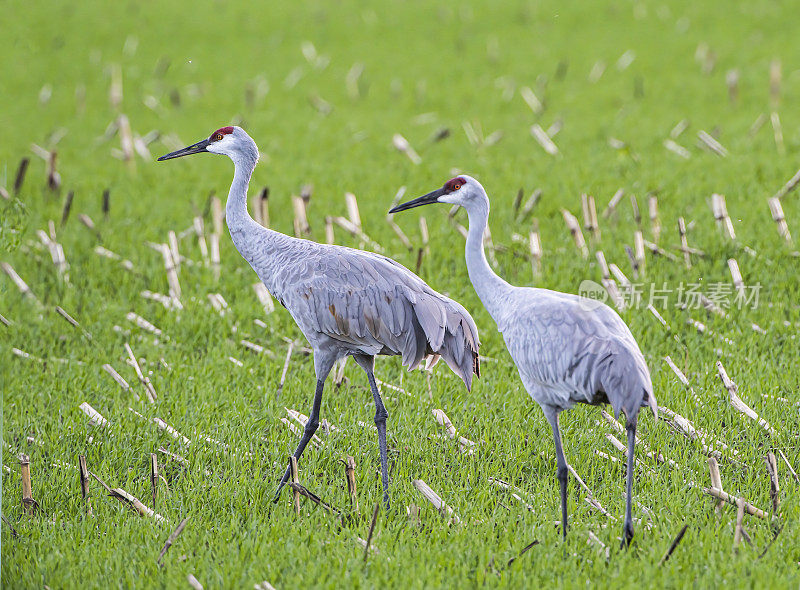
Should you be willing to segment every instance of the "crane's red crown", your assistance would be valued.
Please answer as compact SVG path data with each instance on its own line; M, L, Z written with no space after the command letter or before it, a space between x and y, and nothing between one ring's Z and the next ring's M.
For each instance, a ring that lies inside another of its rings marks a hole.
M218 129L211 134L211 137L216 139L218 135L219 136L223 136L228 134L233 133L234 129L232 126L227 126ZM221 137L218 138L221 139Z
M453 192L461 188L467 182L464 178L459 176L451 179L444 185L444 189L448 192Z

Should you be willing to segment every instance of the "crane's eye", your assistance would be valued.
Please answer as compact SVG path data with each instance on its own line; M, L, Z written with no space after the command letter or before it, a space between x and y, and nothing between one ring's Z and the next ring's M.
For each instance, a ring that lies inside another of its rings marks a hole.
M213 136L213 141L219 141L223 139L223 135L219 133L218 133Z
M453 190L458 190L460 189L462 185L457 183L453 185Z

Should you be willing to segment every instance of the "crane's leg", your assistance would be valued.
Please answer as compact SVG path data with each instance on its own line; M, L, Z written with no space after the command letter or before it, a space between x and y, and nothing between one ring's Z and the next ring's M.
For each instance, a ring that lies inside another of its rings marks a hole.
M326 379L335 361L335 356L324 352L320 353L315 351L314 357L315 367L315 371L317 379L315 395L310 415L306 423L303 434L299 443L293 454L293 456L299 460L306 447L312 438L318 427L319 423L319 416L325 379ZM292 470L288 467L274 495L273 502L277 503L279 499L282 489L288 481Z
M383 499L387 512L390 507L388 491L388 466L386 432L386 422L388 417L388 413L383 402L375 380L373 371L374 365L374 357L366 356L354 356L354 360L364 369L367 374L376 409L374 420L378 432L381 469L381 475L383 490Z
M569 470L563 450L558 420L558 410L543 407L543 410L552 428L555 446L557 465L557 476L560 486L560 494L562 514L562 532L564 540L566 540L567 528L567 487Z
M634 452L635 442L636 424L628 421L626 429L627 431L627 457L626 480L626 508L623 529L623 537L621 546L627 549L634 535L632 516L632 485L634 470Z

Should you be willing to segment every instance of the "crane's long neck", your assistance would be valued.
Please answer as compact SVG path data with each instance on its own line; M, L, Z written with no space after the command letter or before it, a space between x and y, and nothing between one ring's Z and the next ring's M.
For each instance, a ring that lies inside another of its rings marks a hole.
M247 210L247 195L250 179L257 163L257 151L256 154L242 153L230 158L234 161L235 170L226 205L226 221L234 244L242 256L252 264L250 255L251 245L251 236L257 232L260 226L252 219Z
M467 209L469 220L469 229L466 243L465 254L468 273L476 292L487 310L497 323L504 299L512 287L492 270L487 260L484 252L483 237L488 224L489 204L488 199L475 204Z
M275 294L270 279L276 270L275 265L279 264L280 253L291 249L290 237L262 226L249 215L247 208L247 194L250 180L258 159L258 149L253 145L252 152L241 153L231 157L234 163L235 171L226 206L226 221L235 247L256 272L269 289Z

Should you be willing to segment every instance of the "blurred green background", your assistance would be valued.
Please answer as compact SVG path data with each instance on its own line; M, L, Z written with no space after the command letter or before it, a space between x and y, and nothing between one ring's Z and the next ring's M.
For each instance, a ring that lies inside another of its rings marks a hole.
M322 415L342 429L321 451L307 452L300 470L307 486L338 507L348 506L339 459L350 453L357 461L362 514L342 527L310 505L296 521L286 495L277 509L267 502L294 437L280 421L284 405L308 413L314 371L309 357L294 356L280 401L275 398L288 338L302 338L284 309L265 317L250 287L257 279L223 233L221 279L200 264L181 267L184 310L178 314L140 296L141 290L168 292L161 258L145 242L162 243L203 214L209 232L208 194L225 197L232 169L228 160L208 155L156 165L154 157L201 139L221 125L242 124L263 152L250 190L269 186L271 227L292 234L291 195L313 184L309 213L313 239L323 241L325 216L346 214L344 192L357 194L364 230L393 257L413 270L418 254L407 251L383 219L400 186L412 197L438 187L457 170L474 175L490 193L498 272L512 282L576 292L581 280L601 278L595 259L578 256L559 209L580 215L580 193L594 194L600 213L618 188L627 191L615 215L601 221L602 241L589 245L631 275L624 245L633 245L635 222L628 195L637 196L646 239L653 240L645 196L657 193L664 249L678 244L677 217L689 223L689 243L707 253L691 267L648 255L646 281L675 287L680 282L730 283L727 258L737 258L746 283L762 285L759 308L731 311L730 319L669 307L659 310L674 329L668 336L642 306L623 313L650 363L658 400L739 449L739 464L723 463L724 486L766 510L770 502L762 455L779 447L797 468L798 411L761 393L799 402L797 257L778 235L766 202L797 170L800 144L800 43L791 2L657 2L304 2L253 4L222 2L29 3L3 2L4 40L0 71L0 185L11 192L20 158L32 159L21 192L0 203L0 260L11 263L44 305L24 301L7 275L0 275L0 313L14 324L0 329L0 385L3 395L3 512L21 535L2 529L2 580L4 587L177 587L192 573L207 587L248 587L267 578L276 586L435 587L612 584L616 586L797 586L800 537L796 483L782 475L784 528L763 559L756 558L773 537L769 524L746 521L754 543L731 555L734 509L715 515L711 501L685 483L709 484L703 452L651 417L642 419L642 439L683 466L679 471L649 462L656 474L638 473L635 497L651 510L651 528L637 526L638 542L629 553L616 553L619 524L590 509L571 483L571 538L566 549L560 546L552 445L546 421L524 391L499 336L468 282L460 237L448 222L445 207L424 210L432 238L419 273L431 286L463 302L482 330L485 375L469 395L442 364L431 376L401 370L398 359L378 359L378 377L409 389L416 397L388 396L394 513L380 518L374 543L382 551L365 565L356 537L366 538L373 503L379 498L376 437L356 423L372 420L366 381L357 368L348 367L349 386L326 393ZM598 409L579 408L562 417L567 457L611 514L621 517L623 469L596 456L596 449L612 454ZM94 485L92 518L86 518L74 470L78 454L85 454L91 470L149 503L148 455L162 445L187 457L188 469L162 455L167 482L158 509L171 523L159 527L126 511ZM141 393L122 346L130 341L160 394L155 405L137 404L101 370L109 362ZM773 441L731 409L713 366L721 357L743 397L781 433ZM149 418L159 416L189 436L203 432L231 444L235 457L194 443L188 450L131 416L129 404ZM443 407L464 436L480 442L475 457L460 456L454 443L441 440L430 409ZM408 482L422 476L468 524L448 528ZM29 519L19 504L18 452L30 454L40 515ZM59 275L34 234L53 220L70 268L68 281ZM153 157L120 158L119 116L124 114ZM707 203L714 192L725 194L738 240L722 238ZM542 274L534 278L524 243L536 217L543 245ZM486 482L488 476L504 478L531 495L532 513ZM113 423L112 435L92 430L76 406L87 400ZM661 358L668 354L682 367L704 404L696 407ZM159 569L155 559L171 528L188 515L190 523ZM531 216L519 220L512 206L518 191L543 193ZM49 191L41 149L56 150L61 188ZM683 523L691 525L685 541L666 566L656 564ZM166 334L157 340L124 319L131 310L150 320ZM94 335L90 343L51 311L60 304ZM92 252L98 243L134 262L134 274ZM550 133L560 155L547 154L530 133L534 123ZM395 218L416 245L422 243L416 212ZM797 195L782 200L791 232L800 235ZM394 133L401 133L421 157L418 165L392 146ZM723 158L700 145L700 130L714 136L729 153ZM222 318L208 304L208 293L222 293L231 308ZM238 344L243 337L261 344L275 356L257 356ZM188 261L202 259L192 236L180 242ZM686 319L700 319L721 336L699 335ZM406 519L405 506L422 507L421 528ZM67 192L75 191L70 217L59 225ZM611 558L587 539L590 531L611 548ZM358 246L358 240L337 229L337 243ZM527 88L542 102L536 111L523 100ZM109 98L114 77L123 85L119 101ZM81 212L94 220L97 234L78 223ZM110 190L110 215L101 212L103 190ZM669 138L686 150L684 157L664 147ZM507 566L533 538L542 542ZM43 360L19 359L12 346Z

